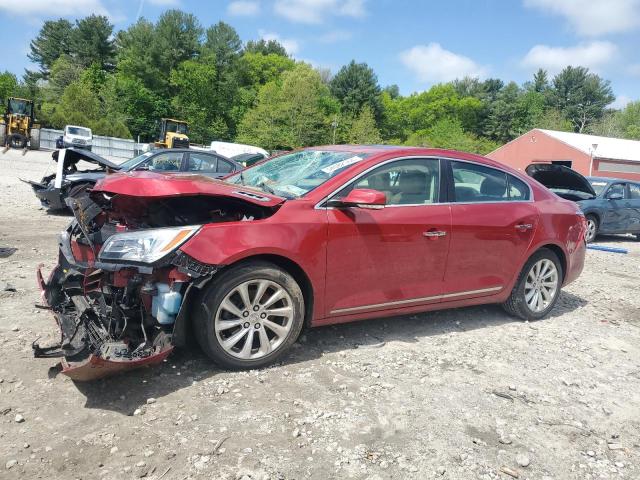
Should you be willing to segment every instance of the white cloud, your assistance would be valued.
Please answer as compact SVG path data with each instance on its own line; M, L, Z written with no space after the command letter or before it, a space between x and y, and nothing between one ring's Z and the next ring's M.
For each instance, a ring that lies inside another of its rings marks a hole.
M625 95L619 95L614 102L610 104L610 108L619 109L617 110L624 109L632 100L633 99Z
M25 16L33 16L42 17L55 15L57 17L72 16L79 17L92 14L110 15L100 0L24 0L19 2L15 2L10 0L2 0L0 3L0 11L6 11L13 14Z
M588 68L597 72L613 60L614 60L618 53L618 48L614 43L603 41L594 41L594 42L568 47L555 47L544 45L537 45L532 48L521 61L521 65L525 68L532 70L540 68L546 69L552 74L557 73L567 66L583 66Z
M488 68L478 64L468 57L454 53L442 48L440 44L436 43L431 43L427 45L418 45L406 51L401 53L400 58L403 64L417 75L420 81L432 83L446 82L467 76L482 78L487 76L488 72Z
M359 18L366 15L365 4L365 0L276 0L274 7L275 12L291 21L296 22L310 24L318 24L323 23L326 18L333 15Z
M149 3L155 6L167 7L170 6L176 6L180 5L180 1L178 0L145 0Z
M260 11L260 3L257 1L238 0L230 3L227 8L227 12L231 15L238 16L253 16L257 15Z
M331 44L349 40L353 36L352 32L343 30L336 30L334 31L330 31L324 34L318 35L317 39L320 43Z
M284 47L288 54L295 55L299 51L300 47L299 43L297 40L289 38L282 38L279 34L272 32L268 32L263 30L259 30L260 39L261 38L267 41L274 40L280 43Z
M563 16L580 35L587 36L597 36L612 33L626 32L640 26L640 0L524 0L525 6L542 10L551 14Z

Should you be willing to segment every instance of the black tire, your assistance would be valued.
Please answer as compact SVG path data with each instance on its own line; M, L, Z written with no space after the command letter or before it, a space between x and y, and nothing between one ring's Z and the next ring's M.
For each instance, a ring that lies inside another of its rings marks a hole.
M195 309L194 322L194 333L199 344L206 355L216 363L226 368L233 369L248 369L259 368L271 364L284 354L297 339L302 329L304 322L304 299L300 286L290 274L272 263L261 261L255 261L224 270L219 276L204 289L200 297L199 304ZM288 293L293 311L290 329L279 345L269 353L259 358L253 359L241 359L227 352L221 344L215 331L215 323L218 310L225 297L244 282L265 280L276 284Z
M589 214L586 215L587 227L587 231L585 234L585 239L588 244L594 241L598 234L599 227L599 223L598 219L595 215Z
M32 129L29 144L30 149L33 150L39 150L40 148L40 129Z
M559 297L564 273L561 263L556 254L552 251L546 248L542 248L533 254L525 264L507 301L502 304L505 311L511 315L526 320L538 320L544 318L554 307ZM545 259L553 262L557 271L558 282L553 299L550 302L543 310L539 311L532 310L527 303L525 296L525 285L529 274L535 264Z
M27 139L25 136L18 134L13 134L9 137L8 141L10 146L15 149L22 149L26 148L27 144Z

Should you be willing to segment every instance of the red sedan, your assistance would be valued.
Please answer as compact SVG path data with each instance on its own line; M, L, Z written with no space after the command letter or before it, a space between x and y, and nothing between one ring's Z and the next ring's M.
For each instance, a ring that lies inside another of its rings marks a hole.
M378 146L332 146L305 149L277 157L219 181L195 175L178 177L149 172L111 174L97 184L90 196L71 205L77 218L61 236L60 264L41 286L63 332L63 341L55 353L65 356L64 372L77 379L89 379L122 369L160 361L193 334L209 358L228 368L255 368L274 362L294 343L304 327L481 304L502 304L509 314L532 321L550 313L563 286L575 280L582 271L585 253L585 218L574 203L563 200L527 176L481 156L445 150ZM37 355L53 353L35 346Z

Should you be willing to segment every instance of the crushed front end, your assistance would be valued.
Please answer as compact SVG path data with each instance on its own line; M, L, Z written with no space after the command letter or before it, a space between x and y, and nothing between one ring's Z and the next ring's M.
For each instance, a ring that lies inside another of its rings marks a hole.
M121 173L106 175L88 195L65 201L76 217L59 238L59 261L47 280L38 271L38 278L46 305L53 313L61 332L59 345L44 348L34 343L34 354L39 357L62 357L62 372L76 380L92 380L124 370L159 363L169 355L174 347L186 345L191 307L198 304L199 293L223 265L204 264L179 249L203 229L220 223L239 224L267 218L277 210L283 199L239 191L235 186L203 177L179 177L144 172L136 175Z
M68 202L77 217L59 237L59 261L46 282L38 271L38 277L46 305L52 310L61 332L60 345L43 348L34 343L34 354L38 357L62 357L62 372L75 380L84 381L99 378L124 370L162 362L172 352L177 318L191 285L212 276L217 267L198 263L176 249L196 232L200 226L178 226L155 229L140 228L148 225L124 224L122 218L88 198Z

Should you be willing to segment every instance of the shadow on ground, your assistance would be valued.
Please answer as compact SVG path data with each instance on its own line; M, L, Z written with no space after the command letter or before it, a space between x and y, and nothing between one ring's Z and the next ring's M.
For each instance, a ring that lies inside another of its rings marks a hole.
M283 365L291 365L316 359L327 353L364 348L375 348L390 342L414 343L427 337L435 337L454 332L464 332L520 321L509 316L498 306L488 305L424 313L408 316L390 317L305 330L299 340L299 347L292 350L281 363L267 368L279 368ZM145 404L148 398L159 398L192 385L194 381L201 381L213 378L221 371L196 348L178 350L160 366L139 370L92 382L76 382L76 388L86 396L85 408L115 411L124 415L132 415L135 409ZM587 305L587 300L563 291L550 317L555 317Z

